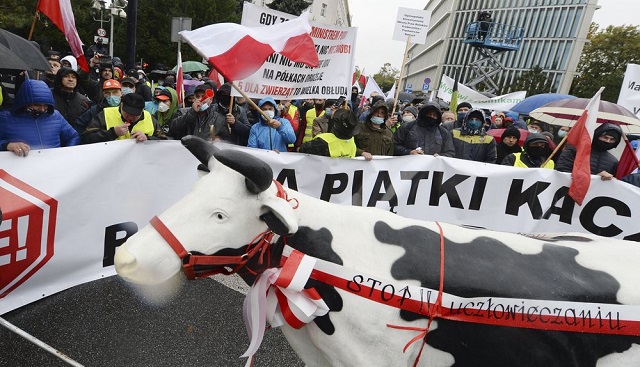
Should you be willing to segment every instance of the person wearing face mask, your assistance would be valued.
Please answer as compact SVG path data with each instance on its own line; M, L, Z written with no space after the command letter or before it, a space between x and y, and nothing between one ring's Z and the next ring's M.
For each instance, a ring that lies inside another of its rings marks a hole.
M542 133L542 129L539 122L535 120L531 120L528 125L527 130L528 128L529 133L535 134L537 133L538 134Z
M184 108L180 109L175 118L170 122L168 136L174 139L180 139L187 135L194 135L206 140L212 140L215 135L215 126L224 126L226 122L225 116L215 111L212 107L215 95L210 85L206 84L200 84L194 90L195 100L190 108ZM207 97L207 91L213 95Z
M54 110L54 102L52 93L44 81L38 80L25 80L17 90L12 108L0 111L0 151L10 151L20 157L27 157L31 149L43 149L77 145L80 139L78 134L58 111Z
M387 105L384 100L380 100L371 107L370 111L365 120L359 133L354 137L357 148L357 156L363 156L368 161L372 160L373 155L393 156L394 152L393 135L385 122L389 119L389 113Z
M614 178L618 167L618 160L609 150L616 148L620 142L622 137L622 129L617 125L609 123L604 123L595 129L591 147L590 164L591 175L599 175L602 180L610 180ZM569 145L561 153L556 165L556 170L562 172L572 172L576 154L576 147Z
M485 117L483 111L479 109L471 109L466 115L460 128L455 128L452 132L454 145L456 152L456 158L474 161L490 163L495 163L497 158L496 145L496 141L491 135L487 135L483 127L485 121Z
M248 144L248 139L251 126L248 120L246 109L234 103L232 112L229 110L231 102L231 85L225 82L215 94L215 102L211 108L217 113L225 117L224 124L221 119L216 119L217 125L215 126L214 139L218 140L222 140L233 144L245 146Z
M504 165L525 168L540 168L550 154L551 153L550 144L546 137L541 134L534 133L530 133L525 140L522 152L511 153L504 158L501 164ZM554 160L550 160L541 168L554 169Z
M294 151L297 151L304 141L309 141L306 136L307 128L307 120L306 118L308 111L314 108L314 99L307 99L298 101L299 111L299 116L300 116L298 128L296 134L296 141L294 144Z
M335 158L354 158L357 150L353 136L359 132L361 124L350 110L346 109L338 109L330 117L331 122L330 124L331 128L330 132L319 134L311 141L303 144L300 148L300 153L304 153Z
M279 152L287 152L287 145L295 142L296 136L290 123L287 119L279 117L278 112L277 105L274 99L270 97L266 97L259 101L258 105L263 112L268 116L268 121L261 113L260 118L260 122L252 126L250 132L248 142L249 147L272 150Z
M565 138L570 130L570 127L565 126L561 126L557 131L554 138L554 143L557 145Z
M162 129L164 134L168 133L170 121L174 118L178 110L179 105L178 104L177 92L173 88L167 87L158 95L154 97L157 104L157 112L152 115L156 118L159 129Z
M70 68L63 67L58 72L55 77L53 90L54 104L55 109L63 115L69 124L74 124L77 118L90 108L92 103L87 97L78 92L78 73Z
M462 127L462 124L466 115L468 111L472 109L472 105L468 102L462 102L457 105L456 115L456 119L452 122L443 124L447 130L452 131L453 129Z
M120 105L116 107L108 107L94 117L81 137L83 143L93 143L129 139L135 139L137 143L149 140L167 139L158 127L156 120L151 114L144 110L144 100L139 94L131 93L122 97Z
M306 123L304 131L304 135L302 143L309 141L313 139L313 122L316 118L321 116L325 114L325 99L321 98L317 98L313 100L314 102L313 108L308 109L305 116L305 121ZM299 130L301 129L299 126Z
M331 115L338 109L335 105L336 101L335 99L326 99L324 105L324 114L314 119L312 129L312 135L314 138L318 135L331 131L330 121Z
M406 107L403 113L403 118L408 115L412 116L415 111L417 115L417 119L407 121L394 133L394 152L396 156L407 155L426 155L453 157L456 155L451 133L441 125L442 119L442 113L437 103L429 102L422 107L418 112L414 106Z
M122 96L121 85L117 80L109 79L104 82L102 91L103 99L81 115L71 124L76 131L81 135L95 116L102 112L105 107L115 107L120 105L121 98Z
M120 82L122 90L122 95L125 95L131 93L135 93L135 90L136 80L130 77L126 77L119 81Z

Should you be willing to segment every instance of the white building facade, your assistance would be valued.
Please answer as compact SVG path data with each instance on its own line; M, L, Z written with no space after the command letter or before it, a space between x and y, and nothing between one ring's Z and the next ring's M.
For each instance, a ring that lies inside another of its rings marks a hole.
M333 25L347 27L351 27L351 17L347 0L315 0L307 2L310 4L310 11L311 15L310 20L315 21L329 25ZM274 0L253 0L252 3L261 6L266 7Z
M463 43L466 25L477 20L478 14L483 11L491 12L492 22L524 28L524 37L519 50L504 52L497 57L505 68L493 77L503 91L513 84L519 75L539 65L548 76L551 82L551 92L568 93L576 71L594 13L598 7L597 0L430 0L424 9L433 11L426 45L413 45L409 50L402 85L422 86L426 77L431 80L429 91L437 90L443 74L457 79L464 84L476 77L469 64L482 57L474 47Z

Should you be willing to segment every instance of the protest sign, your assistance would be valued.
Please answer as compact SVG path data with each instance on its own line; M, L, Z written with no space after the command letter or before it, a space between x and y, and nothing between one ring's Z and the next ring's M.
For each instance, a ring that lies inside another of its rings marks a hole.
M420 44L425 44L431 16L431 11L422 10L399 7L393 36L393 40L406 42L409 38L411 43Z
M469 102L475 108L503 111L508 111L516 104L522 101L526 96L526 91L519 91L491 98L487 97L480 93L458 82L458 103L465 102ZM447 102L450 102L455 81L451 78L443 74L438 91L438 97Z
M640 65L634 64L628 64L627 67L617 103L618 104L626 108L640 118Z

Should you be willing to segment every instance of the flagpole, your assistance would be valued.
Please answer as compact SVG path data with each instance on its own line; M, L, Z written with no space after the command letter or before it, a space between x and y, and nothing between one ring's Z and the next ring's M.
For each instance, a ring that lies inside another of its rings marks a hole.
M38 14L38 10L36 10L34 15L28 38L26 39L29 41L31 41L34 31L34 30L36 23ZM39 2L38 3L39 5Z
M391 116L393 116L395 112L399 95L399 93L402 88L400 88L400 84L402 80L403 74L403 72L405 65L410 44L411 36L407 36L407 40L404 54L403 61L401 66L398 84L398 87L395 94L394 101L393 110L392 108Z
M566 141L568 137L568 133L560 142L553 151L547 159L538 167L543 168L544 168L549 161L553 158L558 151L559 151Z

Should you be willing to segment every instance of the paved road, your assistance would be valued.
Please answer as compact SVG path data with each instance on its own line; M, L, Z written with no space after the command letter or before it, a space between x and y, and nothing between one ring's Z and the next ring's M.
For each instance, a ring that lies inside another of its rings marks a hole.
M138 367L189 366L244 366L246 359L239 358L248 346L249 341L242 319L242 303L244 295L223 285L212 279L205 279L189 282L183 287L178 298L168 305L158 308L146 304L117 277L111 277L75 287L3 315L5 319L87 367L114 366ZM64 362L30 343L21 337L0 326L0 367L22 367L45 366L49 367L68 366ZM253 366L303 366L278 329L268 330Z

